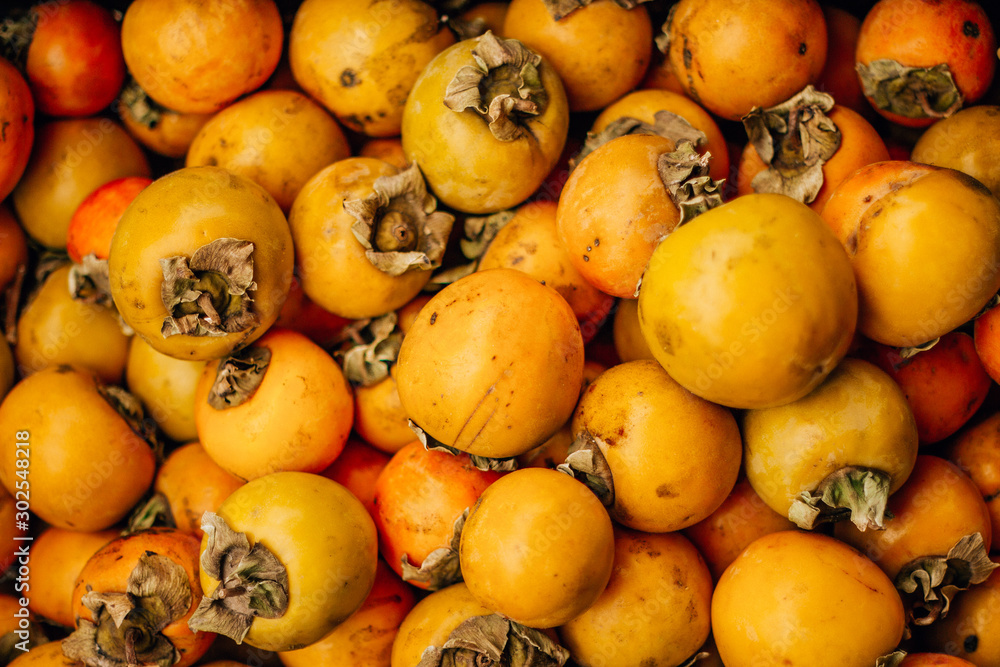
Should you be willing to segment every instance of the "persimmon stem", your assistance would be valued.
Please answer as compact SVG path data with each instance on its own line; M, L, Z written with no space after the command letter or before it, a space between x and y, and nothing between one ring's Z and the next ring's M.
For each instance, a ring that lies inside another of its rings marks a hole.
M125 655L126 661L129 666L138 666L138 662L135 645L137 640L141 637L141 631L135 627L130 627L124 632L125 650Z

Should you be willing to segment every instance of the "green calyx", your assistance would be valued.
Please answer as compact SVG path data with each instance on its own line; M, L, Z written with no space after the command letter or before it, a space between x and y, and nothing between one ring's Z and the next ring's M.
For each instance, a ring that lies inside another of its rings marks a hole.
M554 642L541 631L518 624L498 614L475 616L463 621L440 647L428 647L423 653L417 667L561 667L566 664L570 656L568 651Z
M960 109L964 102L964 97L955 82L948 65L943 63L927 68L905 66L891 59L880 59L867 64L860 63L856 65L864 93L878 109L900 116L916 119L932 118L936 119L948 117Z
M859 467L848 466L835 471L823 479L813 492L803 492L793 501L787 517L799 527L806 530L811 530L825 523L849 519L861 531L868 529L884 530L884 521L887 515L886 507L891 481L888 475L881 471Z

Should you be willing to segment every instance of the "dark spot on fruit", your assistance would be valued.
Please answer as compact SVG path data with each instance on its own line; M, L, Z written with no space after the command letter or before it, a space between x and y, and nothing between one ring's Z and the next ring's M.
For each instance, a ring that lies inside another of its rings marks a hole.
M349 68L342 71L340 75L340 82L343 87L352 87L360 83L356 72Z
M683 50L682 52L684 65L686 69L690 69L692 64L693 58L692 53L688 47L688 40L685 35L683 42Z
M867 195L863 198L863 202L865 203L869 203L871 202L873 198L872 195Z
M593 251L591 246L587 246L586 249L589 252Z
M1000 491L997 491L984 497L984 501L988 503L991 502L999 497L1000 497Z
M429 323L432 325L435 324L437 318L437 314L435 311L430 317Z
M206 165L211 166L218 166L218 161L216 157L214 156L209 156L206 160Z
M798 51L799 55L806 55L807 51L807 45L805 42L801 42L799 46Z
M964 639L963 644L963 648L966 653L972 653L976 651L978 647L978 639L977 635L969 635Z
M963 25L963 34L969 37L976 38L980 37L980 31L978 25L972 21L966 20Z
M583 255L583 259L585 262L589 262L589 256L585 255Z
M599 238L595 238L594 241L593 245L596 247L597 246L599 246L600 242Z
M677 493L671 489L670 485L662 484L657 487L655 491L657 496L661 498L669 498L676 497Z
M491 360L496 360L496 355L493 355L491 358Z

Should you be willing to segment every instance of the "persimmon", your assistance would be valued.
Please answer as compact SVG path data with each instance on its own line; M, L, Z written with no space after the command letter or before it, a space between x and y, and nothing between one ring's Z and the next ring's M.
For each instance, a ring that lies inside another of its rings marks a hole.
M946 445L942 455L963 470L977 486L987 505L991 520L993 540L990 549L995 552L1000 550L1000 412L962 431Z
M574 440L571 424L567 422L565 426L540 445L517 457L519 468L538 467L556 469L560 464L564 463Z
M570 111L593 111L603 108L637 86L642 80L650 61L653 44L652 26L646 7L635 5L628 9L614 2L583 3L566 13L552 10L553 4L541 0L511 0L501 32L504 37L515 39L536 51L549 61L564 84Z
M419 601L402 621L392 647L391 656L391 667L416 667L427 649L444 645L453 631L461 624L474 617L483 617L491 615L493 611L479 603L469 590L465 583L459 582L448 587L431 593Z
M721 505L711 514L700 521L684 529L684 534L698 549L704 558L714 580L718 581L724 571L748 545L758 538L770 533L786 530L794 530L795 526L787 517L776 512L763 501L746 478L741 478Z
M644 359L655 359L642 333L638 318L638 301L634 299L620 299L617 304L613 324L613 337L615 350L622 362L626 362Z
M392 457L387 454L372 447L357 439L349 438L341 453L328 468L318 473L341 484L360 500L374 519L376 510L374 504L377 479Z
M905 621L903 605L890 579L872 562L847 545L826 535L793 531L782 531L766 535L752 542L722 575L713 594L711 611L713 635L721 658L727 667L746 667L759 664L780 664L786 661L794 665L868 665L895 649L903 636Z
M990 19L979 3L970 0L880 0L867 13L861 25L855 55L859 76L865 95L877 112L894 123L912 127L925 127L978 100L989 87L994 75L997 45Z
M104 382L115 383L121 380L125 369L129 346L129 337L124 334L114 313L106 307L74 299L70 291L70 266L66 265L49 274L22 311L17 323L18 338L14 350L15 358L26 374L65 364L69 364L96 373Z
M270 90L258 92L231 104L217 113L203 125L190 144L184 164L188 167L206 165L219 166L254 181L268 191L286 214L303 185L314 175L326 166L349 156L351 152L346 137L337 122L318 104L299 92Z
M1000 635L997 631L996 620L996 611L1000 605L1000 572L994 571L987 580L955 597L948 616L929 626L924 634L926 644L930 649L944 652L977 665L994 665L1000 663Z
M933 347L904 358L896 348L874 343L862 356L878 366L892 377L902 387L915 418L921 445L936 443L953 434L967 422L984 402L992 383L976 352L973 338L965 333L954 331L943 335Z
M273 329L255 343L204 367L195 395L195 419L199 439L207 454L224 469L246 481L279 471L319 472L329 466L341 452L351 429L353 417L353 395L341 369L329 354L302 334L286 330Z
M871 114L871 108L865 98L855 67L855 52L862 21L850 12L827 3L822 6L827 28L827 54L825 63L816 83L816 88L831 95L838 105L849 108L860 114Z
M503 24L509 8L509 2L482 2L466 9L457 17L457 22L461 25L469 26L477 34L483 34L486 30L490 30L499 35L503 35ZM460 30L459 33L465 35L468 30ZM450 21L450 25L454 28L456 21Z
M952 115L936 122L923 132L913 147L911 159L916 162L959 170L973 177L985 185L996 195L1000 195L1000 163L996 161L997 131L1000 126L1000 105L976 105L958 111Z
M388 137L399 135L406 99L420 73L437 54L454 43L452 33L440 22L436 11L430 4L416 0L404 0L391 3L360 3L349 0L306 0L297 9L289 38L289 61L296 81L305 91L324 105L348 128L369 136Z
M757 0L735 3L724 0L681 0L668 18L663 30L670 42L666 53L688 96L710 111L727 120L738 120L754 107L766 108L782 102L818 79L826 60L827 48L827 28L822 10L816 0Z
M314 667L317 663L332 667L355 667L364 665L389 667L393 643L401 623L416 603L414 592L381 559L377 565L374 583L370 592L361 607L330 633L314 644L300 650L279 653L278 657L285 667Z
M13 207L26 232L41 244L53 248L66 247L68 226L74 213L85 198L99 186L121 177L130 176L150 177L152 171L142 150L121 125L110 118L91 118L50 121L36 129L34 148L26 170L12 193Z
M9 663L18 667L83 667L84 663L64 657L62 645L65 639L58 639L35 648L17 657Z
M198 442L192 442L179 447L168 454L158 469L153 486L156 492L163 495L168 504L171 516L177 529L202 538L201 520L205 512L216 512L221 503L245 482L227 472L212 460Z
M867 337L889 346L908 347L922 345L956 328L976 315L1000 288L1000 203L985 186L963 172L909 163L882 162L864 167L847 178L833 193L822 214L847 251L857 279L859 307L858 330Z
M302 333L322 347L331 347L339 341L343 330L350 320L331 313L321 307L306 296L300 278L293 276L288 295L274 325Z
M747 408L781 405L803 396L820 384L846 353L852 339L858 309L855 282L849 259L818 215L802 203L778 194L753 194L739 197L707 212L673 231L656 249L643 276L638 305L639 325L654 356L677 382L700 397L731 407Z
M679 532L653 535L616 527L614 565L608 585L591 607L559 628L559 638L579 664L679 665L695 654L709 636L712 589L712 579L703 559L693 544Z
M421 442L414 441L396 452L377 478L373 502L382 555L396 573L418 588L433 590L443 588L458 581L461 575L458 565L457 537L464 520L464 513L475 504L485 489L501 477L498 472L477 470L468 455L426 450Z
M516 210L512 218L498 231L480 258L477 270L486 270L496 268L512 268L528 274L559 292L570 305L581 324L591 319L601 322L614 305L614 299L591 285L576 268L557 231L557 203L549 201L534 201L523 205Z
M0 403L0 433L3 437L0 464L0 481L12 493L18 490L17 483L24 480L24 466L16 462L30 459L31 511L51 525L82 531L103 530L123 518L148 489L154 478L155 456L150 446L119 413L111 401L128 399L118 390L99 385L92 375L63 365L40 371L20 381ZM15 453L29 450L27 455ZM18 442L30 443L19 447Z
M359 436L367 443L386 453L392 454L413 440L414 434L408 425L408 418L399 397L394 366L387 377L369 386L357 386L354 391L355 399L355 410L354 427Z
M0 118L7 124L6 131L0 137L0 201L6 198L17 184L27 166L34 141L35 104L29 86L17 68L4 58L0 58Z
M78 575L71 596L76 629L66 640L63 648L65 655L95 667L110 657L121 662L137 659L143 662L162 663L169 661L179 667L187 667L198 661L215 639L215 634L191 630L187 625L203 594L199 576L199 541L191 534L168 528L157 528L137 532L114 540L97 550L86 562Z
M73 592L78 577L85 564L97 551L119 536L119 532L114 530L84 532L54 527L49 527L36 537L31 546L31 565L36 574L24 594L32 611L52 622L68 628L74 627Z
M160 353L139 337L133 337L129 345L125 371L126 384L130 392L141 400L147 412L168 437L180 443L197 438L194 412L196 388L206 362L179 359Z
M837 186L857 170L869 164L889 160L889 154L885 144L876 130L865 118L851 108L835 104L826 115L839 133L839 145L830 157L822 165L821 187L805 202L819 214ZM737 181L737 194L741 195L757 191L754 185L756 177L770 167L761 158L753 142L749 141L745 146L740 162Z
M97 188L87 196L73 214L67 232L67 241L66 248L71 260L76 263L80 263L86 255L93 254L99 259L107 259L111 244L111 240L121 215L139 192L152 183L152 179L139 176L132 176L113 180Z
M121 27L121 43L126 65L140 87L164 107L183 113L210 113L218 110L237 98L260 87L276 68L282 49L284 35L279 10L274 0L168 0L139 0L128 5Z
M171 158L183 158L195 137L203 125L215 114L211 113L183 113L168 109L152 100L148 95L134 80L129 79L119 98L118 111L119 119L134 139L150 150L160 155Z
M120 219L109 254L110 292L123 319L156 350L189 361L216 359L259 338L277 318L291 284L293 265L292 236L280 207L262 187L220 167L181 168L162 177L139 193Z
M835 526L835 536L860 550L890 577L906 600L908 615L918 625L925 625L947 615L952 595L985 580L997 565L989 561L988 552L992 537L991 520L987 506L976 484L955 465L938 456L920 455L906 483L889 498L886 509L892 516L881 531L862 531L845 521Z
M569 419L579 395L584 364L582 335L573 311L557 291L512 268L476 272L445 287L422 308L409 332L404 336L396 367L396 379L401 403L412 421L434 440L467 453L494 458L505 458L520 455L545 441ZM525 321L532 321L532 327L522 326Z
M405 103L401 128L402 143L407 160L418 164L434 194L447 206L472 214L488 214L519 205L534 193L557 164L568 134L569 112L564 89L555 68L543 57L516 40L498 38L489 31L482 36L460 42L442 51L422 70Z
M953 655L942 653L928 653L908 653L900 664L901 667L975 667L973 663Z
M400 169L405 169L408 165L401 141L398 137L378 137L369 139L362 144L357 153L358 157L369 157L378 159L389 163Z
M0 290L5 290L14 280L20 271L26 271L28 258L28 251L27 240L24 232L6 204L0 204Z
M623 96L605 107L593 122L590 132L597 135L618 119L632 118L651 125L655 123L657 112L666 111L679 116L694 128L705 135L705 141L696 146L699 153L707 153L711 155L709 163L709 174L713 179L722 180L729 176L730 161L726 142L718 125L709 113L696 103L684 95L666 90L651 89L634 91Z
M397 325L400 331L405 335L410 329L414 323L421 309L432 299L432 295L426 294L421 294L411 300L397 311Z

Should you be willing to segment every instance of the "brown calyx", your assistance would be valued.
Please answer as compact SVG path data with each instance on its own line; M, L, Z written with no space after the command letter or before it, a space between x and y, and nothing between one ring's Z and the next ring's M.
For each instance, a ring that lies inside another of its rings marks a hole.
M518 465L516 457L504 458L492 458L473 454L469 454L470 460L474 467L483 471L511 472L517 469ZM467 454L456 448L442 443L431 436L410 419L407 424L427 451L438 451L456 455Z
M460 665L472 667L563 667L570 657L569 651L554 642L541 631L521 625L498 614L471 617L460 623L440 647L428 647L423 653L417 667L456 667Z
M677 226L684 224L701 214L723 203L721 190L722 180L713 180L709 174L710 153L699 154L691 142L683 141L674 151L660 155L657 166L660 177L670 197L680 214Z
M904 117L917 119L926 118L946 118L962 108L964 97L956 85L947 62L929 68L909 67L890 59L880 59L867 64L858 63L856 67L864 93L879 109Z
M615 500L614 482L610 468L599 446L597 438L588 431L583 431L576 438L569 448L565 462L559 465L556 469L571 476L587 485L597 496L605 507L613 507Z
M163 114L169 111L150 97L130 74L117 100L118 104L125 107L133 120L151 130L156 128L160 121Z
M599 132L589 132L581 149L569 162L571 172L589 154L612 139L629 135L655 135L670 139L677 148L684 142L690 143L697 149L707 144L707 137L703 132L694 127L682 116L666 110L659 110L654 115L654 122L651 124L629 116L624 116L613 121Z
M207 398L208 403L216 410L223 410L241 405L252 397L264 379L271 357L271 350L264 346L252 345L236 351L220 360L217 369L216 376Z
M847 519L851 520L859 530L874 529L883 530L886 516L886 507L891 481L889 475L879 470L853 466L847 466L836 471L824 478L813 492L803 492L793 501L787 517L799 527L806 530L812 530L823 523L834 522Z
M394 311L377 318L360 320L345 328L343 334L347 336L353 344L342 354L342 365L345 376L354 386L371 386L388 377L391 369L397 359L403 336L397 327L397 316Z
M459 550L462 532L470 510L466 508L454 521L452 535L447 546L441 547L434 550L424 558L418 568L410 563L408 556L404 553L401 558L403 581L422 583L427 590L434 591L447 587L462 580L462 574L459 557Z

